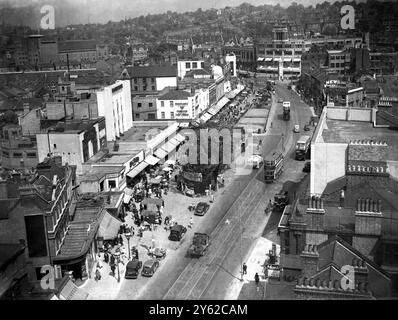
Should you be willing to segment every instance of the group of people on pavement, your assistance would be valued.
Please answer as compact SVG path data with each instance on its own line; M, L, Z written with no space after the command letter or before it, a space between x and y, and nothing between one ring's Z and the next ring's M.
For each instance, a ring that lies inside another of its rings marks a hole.
M246 275L247 273L247 264L244 262L242 266L242 275ZM254 277L255 282L258 289L258 287L260 278L259 277L258 273L256 272L255 276Z

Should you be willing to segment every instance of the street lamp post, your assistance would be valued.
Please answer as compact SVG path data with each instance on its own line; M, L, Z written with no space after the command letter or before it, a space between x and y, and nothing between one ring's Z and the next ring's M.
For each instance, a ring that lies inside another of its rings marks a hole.
M129 232L130 233L126 233L125 235L127 239L128 249L128 259L130 260L131 257L130 252L130 243L131 233Z
M119 267L120 259L120 252L115 252L114 256L116 256L117 267L118 273L118 277L117 281L120 282L120 271Z

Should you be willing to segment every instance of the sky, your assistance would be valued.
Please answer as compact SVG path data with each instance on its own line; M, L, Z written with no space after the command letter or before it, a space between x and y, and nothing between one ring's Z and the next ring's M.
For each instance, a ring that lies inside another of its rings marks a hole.
M165 13L169 10L178 12L195 11L199 8L205 9L214 8L223 8L227 6L238 6L245 2L254 5L262 5L266 4L273 5L279 4L284 7L288 6L294 1L290 0L0 0L0 8L5 7L19 7L31 4L39 8L45 4L51 4L55 7L56 15L62 13L64 25L66 20L68 24L75 23L93 23L97 22L104 23L108 21L119 21L125 18L133 18L142 15L161 13ZM324 2L326 0L296 0L295 2L306 6ZM40 15L39 9L35 11L35 15ZM333 2L336 0L330 0L327 2ZM365 0L356 0L360 2Z

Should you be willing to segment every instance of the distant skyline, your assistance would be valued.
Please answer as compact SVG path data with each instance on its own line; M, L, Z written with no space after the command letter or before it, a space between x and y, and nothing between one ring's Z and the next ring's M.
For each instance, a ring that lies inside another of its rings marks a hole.
M0 0L0 8L10 7L14 8L31 7L33 12L30 12L30 17L10 17L4 14L0 19L5 22L19 20L15 24L26 23L28 18L30 25L36 24L36 20L40 19L40 7L46 4L50 4L55 7L56 15L56 26L58 27L72 24L103 23L110 21L119 21L126 18L134 18L142 15L166 13L168 11L178 12L195 11L200 8L204 10L213 8L220 9L228 6L233 7L246 3L257 6L260 5L274 5L279 4L283 7L287 7L294 2L307 6L325 2L325 0L245 0L201 0L197 1L189 0ZM367 0L357 0L351 2L364 2ZM338 0L330 0L326 2L332 3Z

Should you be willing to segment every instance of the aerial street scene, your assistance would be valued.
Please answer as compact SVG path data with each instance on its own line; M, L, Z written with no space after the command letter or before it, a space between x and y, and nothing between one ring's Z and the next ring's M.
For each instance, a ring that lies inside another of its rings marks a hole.
M0 300L95 300L154 301L143 314L182 317L191 314L249 314L251 301L288 300L396 300L398 291L398 1L249 0L139 0L20 0L16 1L0 0ZM181 301L214 301L212 305L167 309L166 304Z

